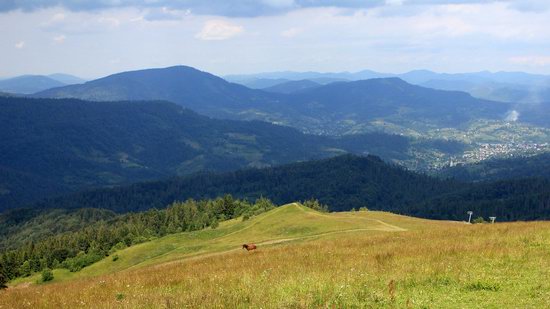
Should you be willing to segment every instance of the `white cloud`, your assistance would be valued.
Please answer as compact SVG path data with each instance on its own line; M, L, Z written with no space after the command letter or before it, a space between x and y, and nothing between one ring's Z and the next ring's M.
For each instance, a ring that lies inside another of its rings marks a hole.
M21 41L17 42L14 46L15 48L20 49L24 48L25 44L25 42L24 41Z
M64 43L64 42L66 38L66 36L64 35L58 35L53 38L54 42L60 44Z
M63 33L64 34L76 35L96 33L106 32L110 31L117 30L125 25L135 22L136 18L141 17L141 12L137 10L110 10L112 11L96 12L92 13L88 12L73 12L65 11L57 13L40 23L37 23L40 30L51 32L55 34Z
M7 46L0 58L0 66L6 74L15 75L41 71L45 73L67 69L78 75L95 76L129 69L186 64L219 74L292 69L305 70L333 71L370 69L397 73L414 69L428 69L445 72L492 70L491 71L525 71L550 74L550 11L521 11L511 8L507 1L496 2L457 4L458 0L440 0L437 5L430 5L437 0L376 0L389 5L366 9L327 7L320 8L299 6L311 0L295 0L296 9L282 10L287 13L267 14L257 17L217 17L166 5L142 8L124 8L90 11L72 11L58 7L28 12L20 10L0 14L0 29L11 29L0 36L0 46ZM259 0L254 2L282 6L292 5L291 1ZM66 35L62 51L54 40L55 36ZM219 40L214 44L201 44L199 40ZM116 59L124 55L120 63L109 64L109 60ZM21 50L13 46L20 41L28 42L20 44Z
M303 31L302 29L298 28L290 28L281 32L281 36L282 36L286 38L291 38L295 37Z
M52 17L50 21L53 22L58 22L64 20L66 16L64 13L58 13L56 14Z
M143 17L145 20L152 21L173 21L180 20L186 16L192 15L190 9L184 10L173 10L166 7L161 8L157 8L149 9Z
M114 28L117 27L119 27L121 23L119 19L114 17L101 17L97 20L100 24L104 24Z
M210 20L205 23L201 31L197 33L195 37L202 40L224 40L229 39L243 32L244 30L243 26L236 25L226 21L220 20Z

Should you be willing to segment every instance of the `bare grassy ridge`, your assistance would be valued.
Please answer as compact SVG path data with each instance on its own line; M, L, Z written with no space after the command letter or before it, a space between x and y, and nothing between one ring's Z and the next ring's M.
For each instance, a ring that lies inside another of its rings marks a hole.
M357 230L344 233L328 233L323 236L267 243L254 252L249 253L243 250L233 250L135 268L109 274L23 288L15 287L0 293L0 308L74 308L83 307L106 308L181 308L220 307L235 308L252 307L277 308L337 307L381 308L550 308L550 223L542 222L471 225L447 222L435 222L373 212L358 212L328 216L363 216L395 226L401 226L409 231L386 232ZM271 216L272 219L290 220L291 216ZM295 211L279 210L289 214Z

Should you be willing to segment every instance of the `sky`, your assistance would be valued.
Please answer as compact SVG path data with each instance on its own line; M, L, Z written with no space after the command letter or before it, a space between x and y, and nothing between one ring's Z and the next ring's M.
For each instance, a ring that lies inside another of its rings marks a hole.
M219 75L291 70L330 72L370 70L392 73L400 73L416 69L427 69L439 72L516 71L550 74L550 1L546 0L269 0L94 0L0 0L0 77L33 74L69 73L89 79L123 71L177 65L187 65Z

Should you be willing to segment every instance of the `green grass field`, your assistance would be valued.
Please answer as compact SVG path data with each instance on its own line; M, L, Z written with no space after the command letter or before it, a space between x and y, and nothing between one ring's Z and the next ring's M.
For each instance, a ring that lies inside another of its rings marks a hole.
M109 257L78 272L72 273L65 269L54 270L55 281L62 281L70 279L94 276L166 262L193 257L197 258L232 250L240 250L240 245L246 242L251 242L261 245L272 245L292 241L303 241L335 234L354 232L371 233L382 231L402 231L408 228L421 228L431 221L398 216L392 214L379 212L331 213L320 213L298 204L289 204L245 221L240 218L222 222L218 228L192 232L174 234L152 241L130 247L115 253L120 258L115 262ZM35 282L41 277L37 274L33 276L16 280L11 284L30 283ZM400 226L392 225L391 222L400 224Z
M543 222L470 225L454 222L424 220L380 212L367 211L325 214L317 212L297 204L289 204L245 221L239 219L223 222L218 228L171 235L118 251L119 260L113 261L111 256L76 273L60 270L54 270L55 281L47 284L33 284L38 276L13 281L8 289L0 293L0 308L30 307L35 308L117 307L132 308L228 307L301 308L313 307L420 308L542 308L550 306L550 282L546 279L550 273L550 223ZM256 251L246 252L239 245L253 241L259 246Z

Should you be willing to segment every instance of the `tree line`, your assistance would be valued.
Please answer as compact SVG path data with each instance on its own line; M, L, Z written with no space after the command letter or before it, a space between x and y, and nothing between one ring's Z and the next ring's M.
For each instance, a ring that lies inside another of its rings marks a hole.
M117 250L169 234L203 229L208 227L217 228L218 222L242 216L244 220L272 209L276 206L268 199L261 197L252 203L246 200L236 199L229 195L213 199L196 200L190 199L183 202L175 202L163 210L153 209L141 212L116 215L111 219L98 221L77 231L68 232L52 236L37 242L30 241L16 249L9 250L0 254L0 287L13 278L29 276L33 273L47 269L60 268L65 268L73 272L77 271L102 259ZM315 201L309 201L304 205L322 210L327 208Z

